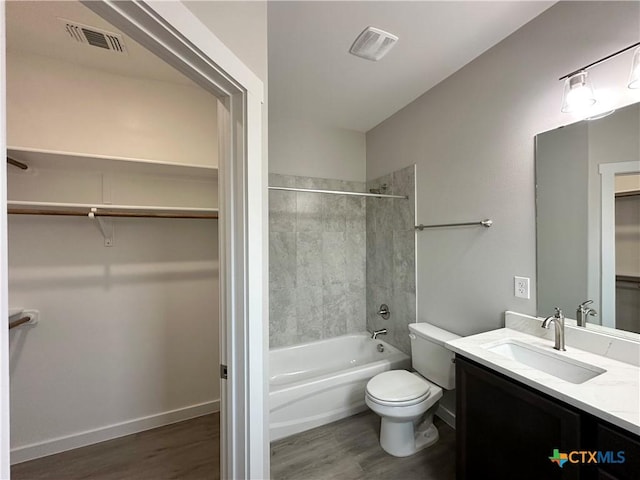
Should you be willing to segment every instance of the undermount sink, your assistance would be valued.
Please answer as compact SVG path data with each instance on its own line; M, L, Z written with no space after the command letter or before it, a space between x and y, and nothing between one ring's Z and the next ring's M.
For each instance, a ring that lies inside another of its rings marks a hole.
M535 369L549 374L564 380L578 385L607 371L598 367L571 359L562 357L558 354L554 354L513 339L508 339L497 344L486 346L487 350L511 359Z

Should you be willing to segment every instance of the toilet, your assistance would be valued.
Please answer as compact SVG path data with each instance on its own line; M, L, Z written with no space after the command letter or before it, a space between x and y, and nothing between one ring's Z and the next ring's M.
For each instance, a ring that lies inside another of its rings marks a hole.
M375 376L367 383L365 401L369 408L381 417L380 444L387 453L399 457L409 456L436 443L439 437L437 429L433 423L433 415L437 407L437 403L443 394L443 389L452 390L455 386L454 354L444 346L445 342L461 337L452 333L427 323L409 324L411 344L412 365L416 371L396 370L386 371Z

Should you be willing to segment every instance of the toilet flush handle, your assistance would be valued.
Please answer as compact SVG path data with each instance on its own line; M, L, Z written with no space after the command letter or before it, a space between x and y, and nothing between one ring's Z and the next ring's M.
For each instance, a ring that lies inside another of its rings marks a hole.
M417 338L415 334L411 333L410 332L409 337L411 340L415 340Z

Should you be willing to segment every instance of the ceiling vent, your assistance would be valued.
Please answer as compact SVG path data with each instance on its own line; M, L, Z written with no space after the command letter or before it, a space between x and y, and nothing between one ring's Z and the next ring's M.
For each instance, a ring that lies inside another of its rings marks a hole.
M71 39L79 43L100 48L118 53L122 53L127 54L123 36L120 34L106 31L93 27L84 25L63 19L58 19L63 22L65 30Z
M356 39L350 49L351 54L373 61L377 61L384 57L398 40L398 37L390 33L374 27L367 27Z

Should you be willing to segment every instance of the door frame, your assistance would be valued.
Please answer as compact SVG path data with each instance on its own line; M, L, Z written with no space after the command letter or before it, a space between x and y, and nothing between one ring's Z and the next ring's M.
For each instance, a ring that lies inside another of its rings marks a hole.
M640 172L640 161L629 161L603 164L599 164L601 203L601 223L600 227L601 235L601 284L601 309L600 316L602 325L616 329L616 305L615 301L616 293L615 289L616 285L615 277L616 273L615 226L615 176L621 174L631 174Z
M220 251L220 341L221 363L228 366L228 378L221 381L221 478L269 478L268 386L267 381L268 298L266 277L268 272L267 227L267 162L263 155L263 136L262 113L264 98L263 83L209 30L180 2L149 1L145 2L88 1L81 0L83 4L127 34L218 98L219 143ZM0 328L0 479L10 479L8 329ZM0 169L0 315L8 317L7 259L6 169ZM6 151L6 72L4 67L0 73L0 147ZM0 62L5 65L5 11L0 7Z

